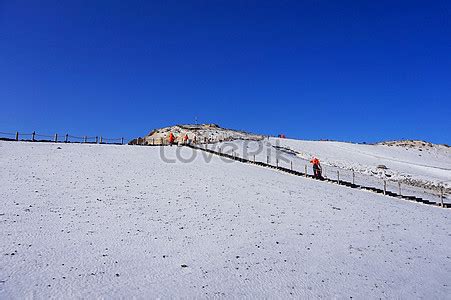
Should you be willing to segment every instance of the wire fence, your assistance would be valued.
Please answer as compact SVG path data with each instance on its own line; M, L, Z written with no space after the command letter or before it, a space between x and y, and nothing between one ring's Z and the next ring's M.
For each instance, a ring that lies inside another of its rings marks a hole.
M51 135L38 133L34 131L30 133L18 132L0 132L0 140L9 141L17 141L40 142L69 143L75 143L98 144L107 144L124 145L124 137L116 138L111 138L100 136L78 136L67 134L61 135L57 133Z

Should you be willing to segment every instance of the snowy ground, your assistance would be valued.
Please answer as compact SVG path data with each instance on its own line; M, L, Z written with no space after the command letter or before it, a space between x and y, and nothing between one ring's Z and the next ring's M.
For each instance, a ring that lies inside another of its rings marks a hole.
M298 156L308 158L314 155L322 158L327 164L347 169L353 169L361 173L371 174L373 172L379 172L384 174L388 174L395 179L407 179L416 180L436 185L441 184L451 187L451 148L441 145L424 146L414 147L379 145L371 145L324 141L306 141L283 139L271 139L272 144L278 143L283 147L287 147L298 152ZM385 171L376 169L378 165L385 165L388 169Z
M191 163L164 163L159 150L163 148L167 157L173 157L178 150L186 159L196 152L188 148L0 142L0 286L0 299L20 298L131 297L145 298L204 297L223 296L227 297L366 298L448 298L451 293L451 233L450 210L415 203L280 173L276 171L236 162L228 163L215 156L208 163L200 152Z
M451 203L451 148L440 145L413 148L397 146L377 145L370 145L325 141L307 141L273 138L261 141L243 141L239 140L221 143L209 144L208 147L217 151L221 148L226 152L234 151L241 157L253 159L254 154L257 161L266 161L268 155L270 163L274 164L277 156L279 165L289 168L292 162L293 168L303 172L306 165L308 172L312 172L309 161L313 157L318 157L322 164L325 174L329 178L336 179L339 170L341 180L352 181L352 170L355 170L355 183L382 188L384 179L387 181L388 190L398 193L398 181L402 181L402 191L404 195L413 195L434 201L439 202L440 191L438 187L444 186L445 202ZM378 169L378 165L386 165L387 170Z

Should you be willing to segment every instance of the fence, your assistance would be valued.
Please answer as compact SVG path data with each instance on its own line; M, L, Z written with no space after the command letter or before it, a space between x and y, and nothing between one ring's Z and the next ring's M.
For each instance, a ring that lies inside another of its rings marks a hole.
M98 144L109 144L124 145L124 138L108 138L101 136L75 136L67 134L63 135L56 134L50 135L42 134L34 132L30 133L23 133L17 132L13 133L9 132L0 132L0 140L11 141L18 141L41 142L68 143L75 143Z
M324 180L356 188L369 190L387 195L424 203L427 204L436 204L442 207L451 207L451 203L445 202L447 190L442 186L433 188L413 186L402 180L395 180L388 178L379 178L375 176L363 174L355 171L332 166L323 166L323 174ZM232 159L249 162L290 172L301 173L306 177L314 178L314 175L308 162L305 161L302 165L297 161L280 160L270 155L265 155L257 157L254 154L252 157L246 156L239 157L238 152L233 149L220 148L216 152L212 146L219 143L232 140L226 137L217 139L205 137L189 139L186 143L180 135L175 141L176 143L193 147L222 156L231 157ZM148 137L146 138L138 138L134 144L146 146L165 146L170 144L167 137L152 138ZM275 148L277 152L281 149ZM425 199L432 199L431 201Z
M424 203L438 205L442 207L451 207L451 203L445 203L445 193L448 191L442 186L432 189L423 188L407 184L401 180L397 181L389 178L383 179L372 176L366 176L353 170L339 169L341 168L330 166L323 166L322 180L336 183L340 185L369 190L387 195ZM311 169L307 163L301 165L295 162L286 160L282 161L269 155L265 157L256 158L256 156L250 157L240 157L236 151L231 150L228 152L220 147L218 152L207 147L210 145L232 140L233 139L227 137L215 139L205 137L191 139L185 142L181 137L177 137L176 142L189 147L198 149L243 162L248 162L266 167L279 169L279 170L297 175L316 179ZM108 144L124 145L124 138L108 138L100 136L75 136L67 134L61 136L57 134L51 135L37 134L36 132L28 133L16 133L0 132L0 140L15 141L47 142L64 143ZM135 139L129 143L134 145L155 146L165 146L170 144L167 138L163 137L155 138L148 137ZM434 201L425 200L432 197L438 198Z
M343 185L348 187L371 191L385 195L436 206L451 208L451 203L445 201L445 190L443 186L435 188L427 188L410 185L401 180L384 179L359 173L352 170L341 169L329 166L323 167L323 174L322 178L316 177L308 164L294 164L292 160L280 160L269 155L257 157L255 155L245 157L244 154L241 158L236 150L227 150L221 147L217 150L207 147L207 144L202 145L186 144L186 146L238 161L275 169L296 175L318 180L335 183L339 185Z

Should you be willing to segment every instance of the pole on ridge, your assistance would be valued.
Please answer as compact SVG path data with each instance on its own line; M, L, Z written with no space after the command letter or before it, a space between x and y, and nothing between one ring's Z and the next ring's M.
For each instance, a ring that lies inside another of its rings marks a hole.
M15 139L17 142L19 139L19 132L16 132Z

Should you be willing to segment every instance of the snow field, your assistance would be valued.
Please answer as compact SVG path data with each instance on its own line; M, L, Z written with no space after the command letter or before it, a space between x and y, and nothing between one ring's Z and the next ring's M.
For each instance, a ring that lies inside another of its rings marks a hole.
M161 148L167 158L175 157L176 151L189 158L195 150L186 148L95 145L73 145L42 143L0 142L0 194L3 204L0 209L0 298L52 298L134 297L143 298L206 297L223 296L227 297L328 298L448 298L451 292L449 285L451 270L449 249L451 245L449 210L414 203L285 174L237 162L227 163L215 156L207 163L200 152L191 163L164 163L161 158Z

